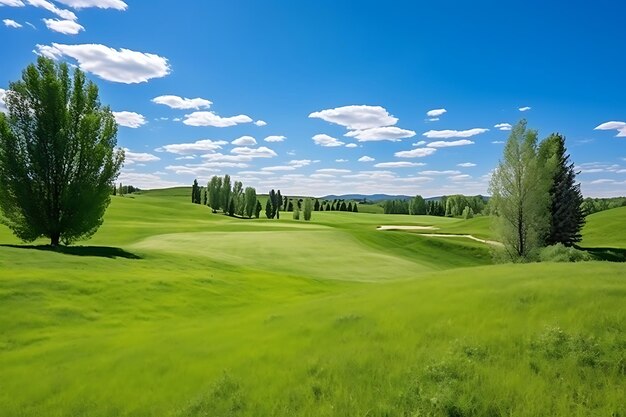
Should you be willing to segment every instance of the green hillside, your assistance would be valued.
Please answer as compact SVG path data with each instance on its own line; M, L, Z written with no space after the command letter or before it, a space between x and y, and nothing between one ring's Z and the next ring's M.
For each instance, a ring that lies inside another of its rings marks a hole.
M491 265L490 246L470 240L415 236L415 232L375 230L382 224L436 226L442 232L490 237L488 220L334 212L313 213L313 221L233 219L188 202L184 189L169 189L113 198L102 228L89 242L57 252L20 246L5 227L0 227L0 318L0 416L514 416L625 416L626 268L618 263ZM603 218L593 215L585 230L585 245L619 243L619 221L604 230Z
M588 216L587 221L583 229L583 240L581 245L585 247L614 247L626 249L626 207L621 207L599 212Z

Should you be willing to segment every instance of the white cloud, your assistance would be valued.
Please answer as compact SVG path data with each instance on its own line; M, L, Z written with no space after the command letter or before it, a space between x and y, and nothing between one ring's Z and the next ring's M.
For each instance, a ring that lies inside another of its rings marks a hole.
M7 112L7 110L5 102L6 90L0 88L0 112L5 113Z
M269 142L283 142L286 138L285 136L279 135L270 135L272 136L267 136L264 140L264 141Z
M77 16L72 12L68 10L62 9L59 8L52 3L46 0L26 0L29 5L42 8L55 14L60 17L64 20L70 20L74 21L77 20Z
M427 121L432 122L438 121L441 119L437 117L433 117L435 118L428 118Z
M402 138L409 138L415 136L416 133L414 131L402 129L394 126L389 126L387 127L379 127L360 130L353 130L348 132L343 136L350 137L354 137L360 142L385 140L394 141L398 141Z
M142 189L153 189L173 187L184 185L179 182L176 182L163 179L158 175L147 173L142 173L130 172L127 170L123 170L118 180L121 183L135 186Z
M0 0L0 6L19 7L24 7L25 5L22 0Z
M296 169L296 167L288 165L284 165L282 166L270 166L261 168L262 171L268 171L272 172L281 171L291 171Z
M349 143L344 146L347 148L354 148L358 147L358 145L354 143Z
M310 113L309 118L319 118L328 122L340 125L352 130L361 130L379 127L395 125L398 119L390 115L385 108L380 106L358 105L352 105Z
M419 166L423 166L426 164L422 163L417 163L405 161L397 161L395 162L388 162L378 163L374 165L374 167L379 168L406 168Z
M133 152L126 148L124 148L125 156L125 164L129 165L137 163L155 162L161 159L155 155L148 153L137 153Z
M175 158L175 160L193 160L197 157L193 155L187 155L189 156L184 156Z
M71 20L47 19L42 19L47 27L49 29L56 32L69 35L75 35L84 30L84 27L75 21Z
M442 108L440 109L435 109L431 110L426 113L428 117L432 118L436 118L446 113L447 111L448 110Z
M314 161L306 159L302 160L293 160L289 161L288 165L298 168L310 165L310 164L316 162L320 162L318 161Z
M436 148L416 148L408 151L404 151L396 152L394 155L397 157L406 158L410 158L423 157L431 155L436 152Z
M340 163L348 162L348 160L346 159L336 159L335 162Z
M367 156L363 156L357 160L360 162L370 162L375 161L375 159L371 157Z
M236 155L245 156L252 158L271 158L277 156L276 152L266 147L261 146L257 148L241 147L232 148L231 153Z
M531 110L531 107L527 106L523 107L520 107L518 110L521 112L523 112Z
M6 27L17 28L21 28L22 26L21 24L11 19L3 19L3 22Z
M461 174L461 172L457 170L427 170L425 171L420 171L419 174L424 175L429 175L433 176L438 175L457 175Z
M222 148L223 145L227 145L229 143L225 141L215 141L208 139L204 139L191 143L169 144L156 149L157 151L161 152L165 152L182 155L191 153L191 154L199 152L207 152L205 151L213 152L217 150Z
M138 113L134 112L124 111L119 112L112 112L116 120L119 125L131 128L137 128L147 123L147 121L144 116Z
M257 144L257 142L255 138L250 136L240 136L242 137L236 139L231 142L231 144L238 146L253 146Z
M104 9L113 9L123 11L127 9L128 5L124 1L120 0L55 0L58 2L65 5L76 9L89 8L94 7Z
M496 140L498 141L493 141L490 143L495 144L503 144L506 142L504 141L500 141Z
M502 131L509 131L512 129L512 125L508 123L500 123L493 126L496 128Z
M617 130L618 132L619 133L615 136L618 137L626 137L626 122L616 121L609 121L611 122L606 122L601 124L594 128L594 130Z
M258 120L254 122L255 125L260 127L265 126L268 124L264 121L262 120Z
M462 174L458 175L454 175L449 177L450 180L453 181L464 181L468 180L472 178L470 175L466 174Z
M174 95L164 95L153 98L151 101L157 104L162 104L174 109L193 109L208 108L212 105L211 101L201 98L186 98Z
M316 170L316 173L321 174L346 174L351 172L351 170L347 169L323 168L325 169L320 169Z
M459 137L464 138L470 137L487 132L490 129L478 128L474 128L472 129L460 131L456 130L431 130L424 133L423 132L423 136L430 138L440 138L444 139L449 138L455 138Z
M240 115L229 117L222 117L211 111L197 111L190 114L185 115L184 124L191 126L201 126L224 127L234 126L238 124L250 123L252 120L248 115Z
M437 141L429 143L426 146L430 148L439 148L452 147L470 145L475 143L471 140L467 140L463 139L464 140L450 141Z
M344 144L345 143L340 141L335 138L325 134L318 134L312 137L312 138L315 144L324 147L336 147L344 145Z
M471 167L475 167L476 165L475 163L467 162L464 163L460 163L456 166L468 168Z
M100 44L91 44L69 45L54 43L50 46L37 44L37 53L53 59L59 59L65 56L75 59L83 71L89 72L105 80L128 84L146 82L150 79L163 77L169 74L171 70L166 58L154 54L122 49L117 50Z
M426 141L419 141L417 142L412 144L412 146L422 146L426 144L428 142Z

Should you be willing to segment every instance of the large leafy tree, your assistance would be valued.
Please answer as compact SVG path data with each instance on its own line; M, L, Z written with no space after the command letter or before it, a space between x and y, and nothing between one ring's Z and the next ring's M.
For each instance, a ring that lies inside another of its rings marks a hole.
M110 200L110 193L124 159L124 152L116 147L117 124L109 108L101 105L96 84L86 81L84 73L76 68L71 76L67 64L56 64L50 59L39 57L37 63L29 65L23 72L21 80L11 83L5 98L7 115L0 113L0 208L4 221L17 237L25 241L32 241L40 237L48 237L52 245L67 244L93 235L102 223L102 219Z
M561 243L567 246L571 246L581 241L582 237L580 233L585 222L585 217L582 206L584 201L580 188L580 184L576 182L576 174L574 163L570 161L570 157L565 146L565 138L559 134L553 134L541 142L539 149L539 157L546 170L552 173L551 177L550 194L551 199L550 206L550 228L546 238L546 244L550 245Z
M543 245L546 233L549 227L549 207L550 199L549 195L550 179L540 163L537 154L537 131L527 129L527 122L523 120L513 127L504 150L503 157L491 178L490 189L492 196L492 202L496 215L498 235L510 259L514 261L527 260Z

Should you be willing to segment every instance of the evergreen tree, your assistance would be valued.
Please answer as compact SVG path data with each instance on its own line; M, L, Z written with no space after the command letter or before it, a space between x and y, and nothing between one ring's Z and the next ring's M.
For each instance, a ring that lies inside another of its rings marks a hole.
M250 218L252 217L254 213L257 206L257 197L255 188L251 187L246 187L245 192L245 215Z
M255 218L257 218L258 219L262 210L262 206L260 202L260 201L257 200L255 211Z
M304 204L303 215L305 221L310 221L311 219L313 208L313 203L311 199L312 198L307 198L304 200Z
M356 212L354 213L358 212L358 205L356 202L353 206L353 212Z
M206 206L208 202L208 195L207 191L205 187L202 187L202 194L203 200L202 204Z
M268 219L272 219L273 218L273 214L271 200L269 197L266 202L265 210L265 214Z
M191 199L192 203L194 203L199 204L199 200L198 193L199 190L197 180L195 178L192 187Z
M298 206L296 205L294 208L293 215L293 219L295 220L299 220L300 218L300 210Z
M222 181L221 188L221 197L222 209L224 213L229 213L232 217L232 213L230 213L230 206L232 190L231 187L231 179L229 175L225 175Z
M7 113L0 112L0 218L19 239L30 242L40 237L50 238L50 245L68 244L77 240L88 238L98 230L110 201L111 189L124 161L124 151L117 148L117 125L111 110L100 103L98 87L88 80L80 69L75 69L71 75L67 63L56 64L53 60L39 56L36 64L29 65L23 72L21 80L10 83L4 98Z
M565 138L559 134L552 134L541 143L539 150L540 159L545 168L552 172L550 190L550 228L546 238L546 245L561 243L566 246L572 246L582 240L581 231L585 221L584 213L582 205L584 201L580 188L580 184L576 184L576 174L574 164L570 159L565 146Z
M114 196L116 196L117 192L117 188L115 184L113 185L112 194Z
M291 200L288 203L288 208L287 212L288 211L292 212L294 208L293 203Z
M208 200L208 204L211 208L214 214L221 208L222 204L221 203L221 192L222 178L217 176L213 176L207 185Z
M347 211L347 207L345 202L343 200L340 206L340 211L345 211L343 212Z
M315 199L314 210L315 211L319 211L320 209L320 203L318 199Z
M277 218L280 218L279 212L280 212L283 202L283 198L282 198L280 190L278 190L275 197L275 201L273 201L274 208L275 212Z

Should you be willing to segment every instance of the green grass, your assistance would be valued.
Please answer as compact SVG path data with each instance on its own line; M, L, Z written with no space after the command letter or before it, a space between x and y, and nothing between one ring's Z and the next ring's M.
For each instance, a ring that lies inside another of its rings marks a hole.
M580 246L587 247L607 247L626 248L626 207L621 207L599 212L588 216L586 223L583 229L583 240Z
M434 217L331 212L315 213L311 223L293 221L289 215L279 220L235 220L188 202L185 191L175 189L114 198L102 228L86 245L61 252L0 245L0 416L496 416L625 416L626 364L626 267L615 263L491 265L488 246L469 240L419 237L413 233L375 230L378 225L436 225L441 231L490 237L485 218L465 220ZM0 243L17 244L8 231L0 227ZM587 227L601 227L602 219L589 223Z

